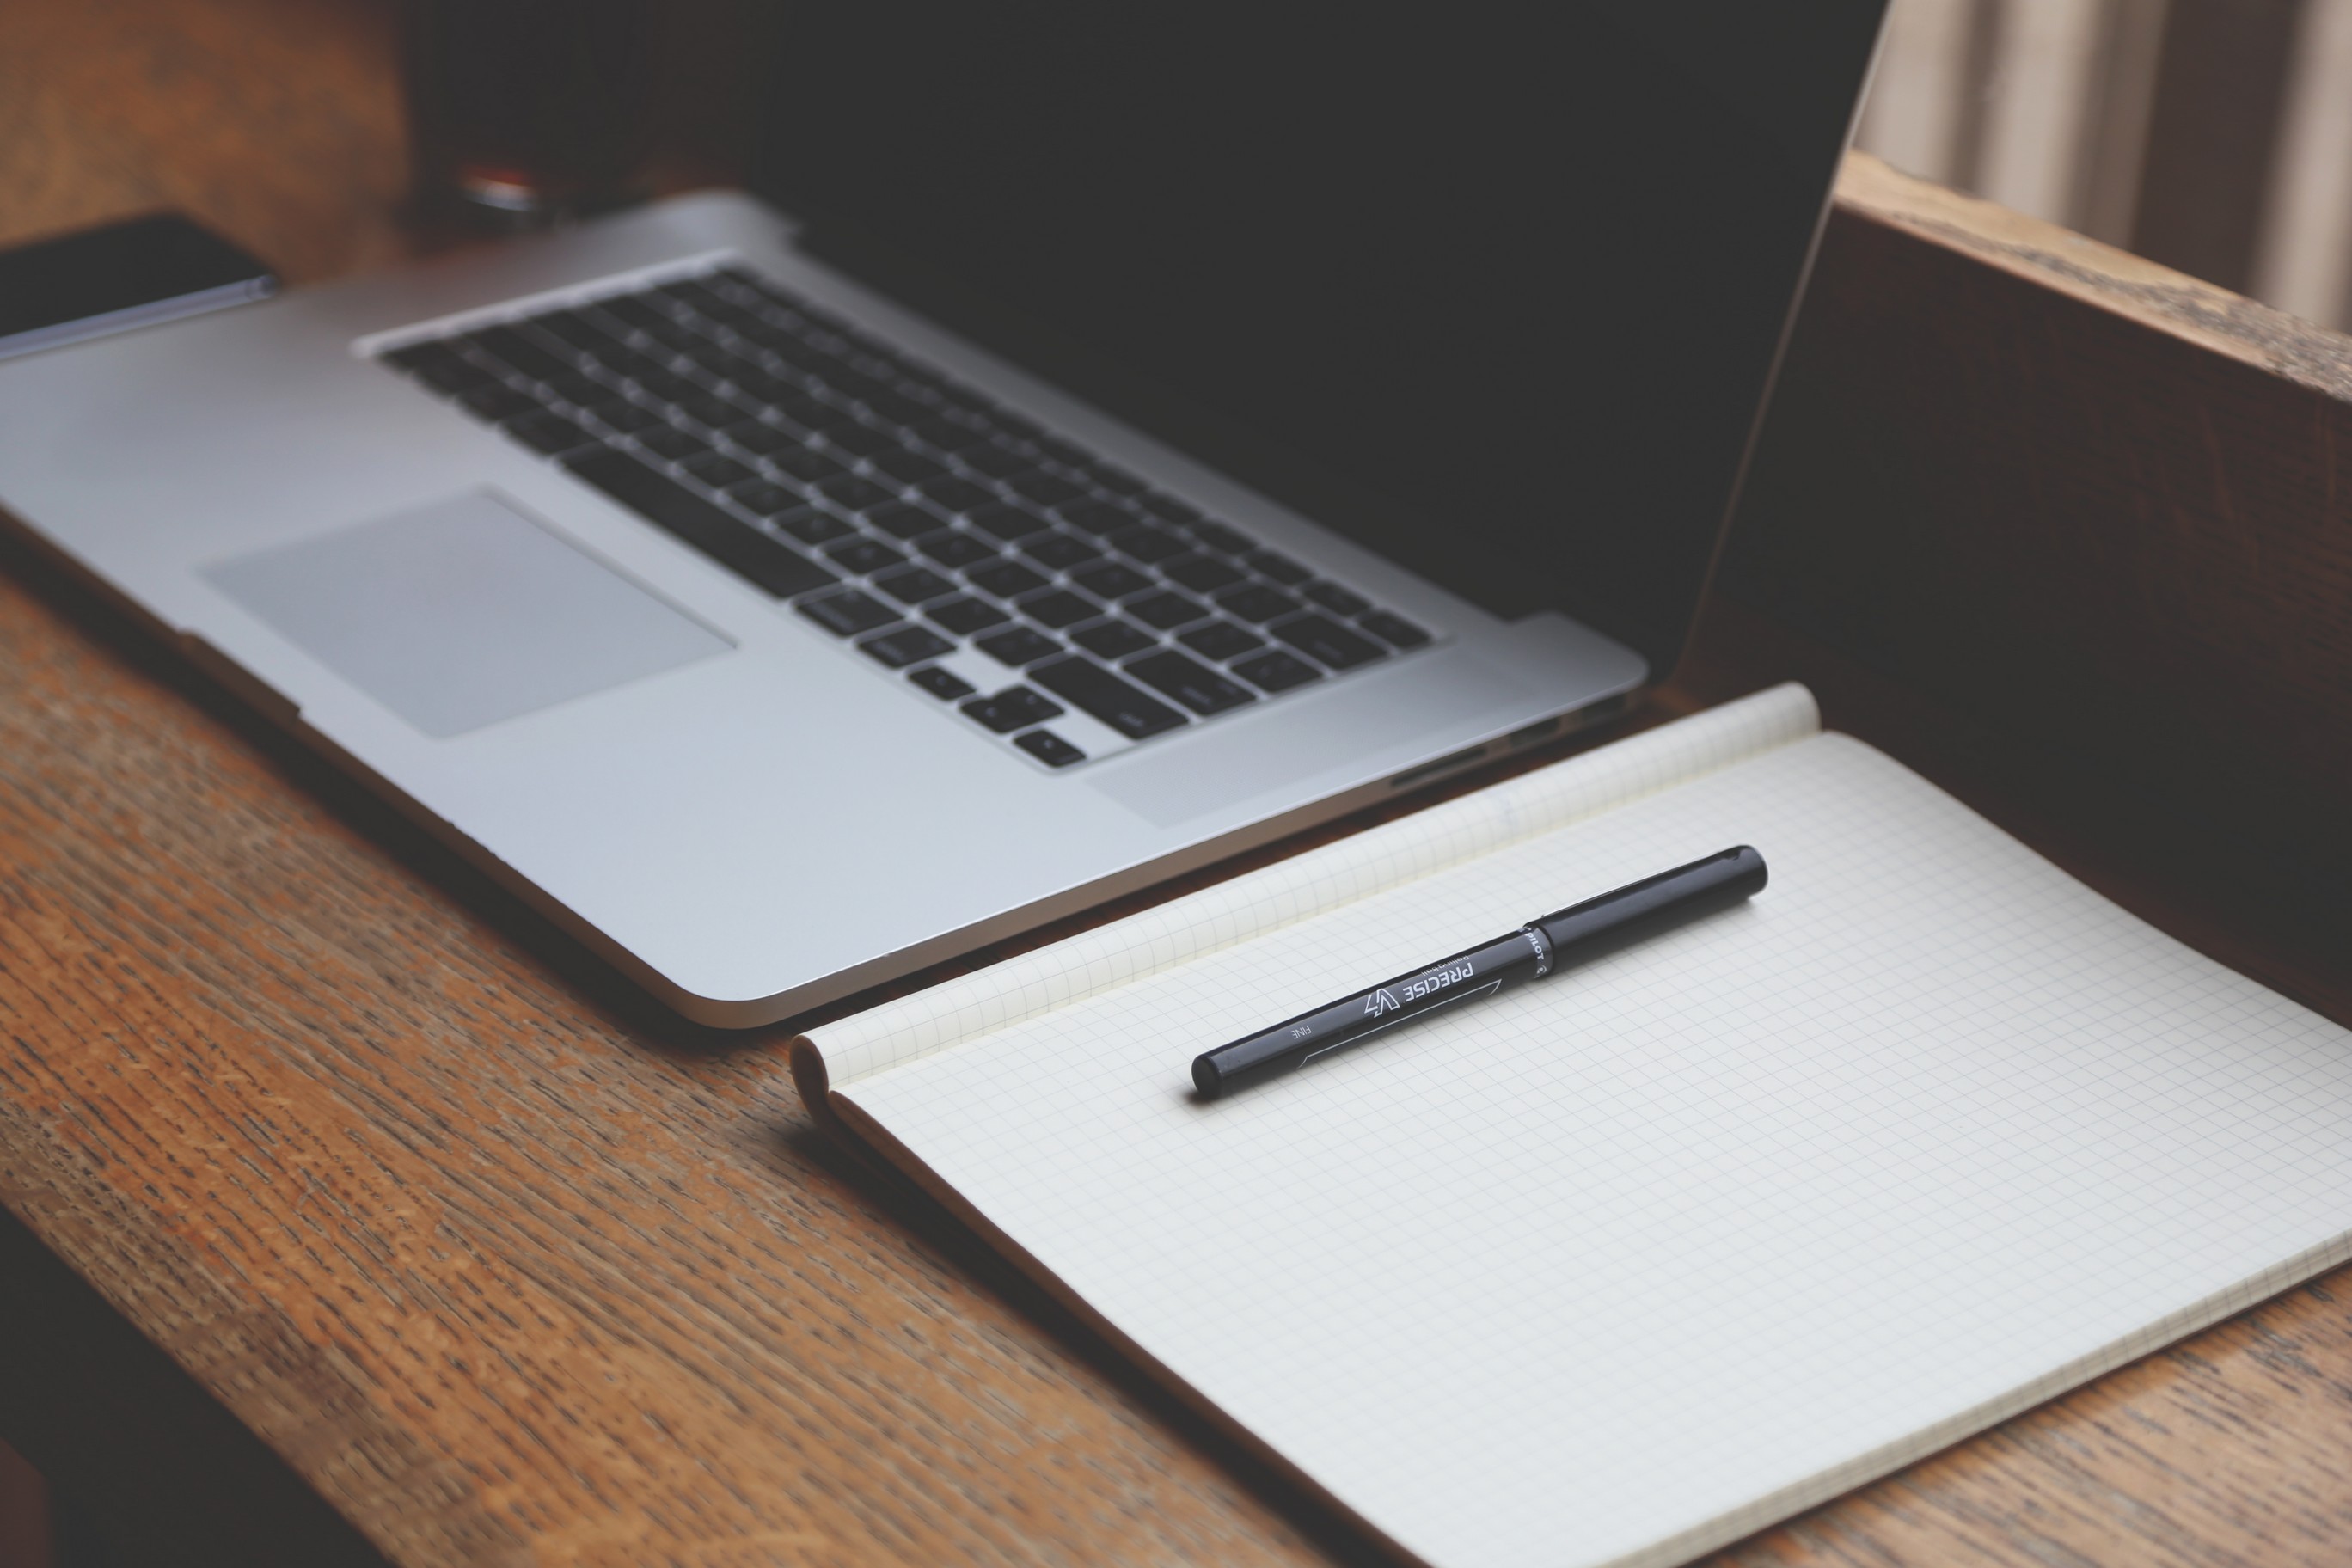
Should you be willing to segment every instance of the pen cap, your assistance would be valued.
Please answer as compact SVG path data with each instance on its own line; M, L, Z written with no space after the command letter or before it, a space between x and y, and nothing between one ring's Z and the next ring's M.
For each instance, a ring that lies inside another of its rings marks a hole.
M1762 857L1754 847L1741 845L1545 916L1533 923L1551 944L1557 964L1595 958L1664 928L1742 901L1765 887L1769 872Z

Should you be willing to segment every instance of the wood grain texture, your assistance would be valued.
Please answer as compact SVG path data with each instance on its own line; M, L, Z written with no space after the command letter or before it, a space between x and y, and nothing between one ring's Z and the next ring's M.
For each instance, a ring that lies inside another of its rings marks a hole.
M2235 858L2249 889L2240 907L2291 943L2352 947L2352 819L2336 805L2352 789L2352 344L2350 340L2069 233L1853 159L1731 542L1723 584L1780 619L2042 752L2104 773L2126 805L2153 798L2200 826L2182 848Z
M193 706L8 584L0 599L0 1200L394 1562L580 1563L922 1561L1300 1561L1302 1538L1097 1372L843 1180L810 1140L772 1036L738 1042L610 1010L509 934L518 926L572 964L586 962L306 756ZM161 1551L172 1521L134 1520Z
M720 1037L667 1019L550 927L33 558L0 554L0 1429L154 1562L547 1565L983 1563L1300 1563L1362 1556L1361 1549L1137 1378L924 1200L850 1163L806 1124L773 1032ZM2352 1542L2352 1283L2340 1272L1725 1554L1738 1563L2334 1563ZM0 11L0 230L17 236L173 201L310 279L405 251L387 13L345 0L32 0ZM1645 722L1792 675L1812 680L1832 721L1878 742L2158 923L2352 1020L2352 952L2299 946L2234 904L2228 845L2150 866L2136 831L2204 832L2173 794L2108 810L2114 780L2009 710L1914 674L1829 616L1796 628L1725 600L1708 613L1696 656ZM2072 330L2065 313L2001 314L2011 287L2063 289L2196 349L2215 400L2275 385L2324 392L2341 341L2289 335L2275 362L2227 300L2183 294L2179 320L2043 263L2000 216L1886 184L1852 170L1831 251L1888 268L1869 310L1819 317L1831 337L1989 307L1987 334L2044 375L2082 352L2008 336ZM1787 497L1836 505L1853 429L1828 399L1816 424L1777 422L1762 463ZM1887 369L1852 346L1811 363ZM2327 766L2324 736L2295 765Z

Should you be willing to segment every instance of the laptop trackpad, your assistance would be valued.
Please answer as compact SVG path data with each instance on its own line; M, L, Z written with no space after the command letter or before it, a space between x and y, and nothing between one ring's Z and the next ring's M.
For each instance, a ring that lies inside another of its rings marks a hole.
M734 645L490 492L477 490L340 531L230 559L205 570L203 576L271 628L430 736L452 736L710 657Z

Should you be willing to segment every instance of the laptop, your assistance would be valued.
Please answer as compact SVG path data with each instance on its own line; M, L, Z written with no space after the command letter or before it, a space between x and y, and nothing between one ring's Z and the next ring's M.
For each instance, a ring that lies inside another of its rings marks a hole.
M770 44L752 190L684 195L577 227L0 364L0 501L18 522L296 734L369 781L683 1015L728 1026L785 1017L1612 714L1671 670L1690 628L1801 288L1881 23L1882 0L1595 4L1331 18L1306 5L1149 12L1045 2L1007 11L877 3L798 6Z

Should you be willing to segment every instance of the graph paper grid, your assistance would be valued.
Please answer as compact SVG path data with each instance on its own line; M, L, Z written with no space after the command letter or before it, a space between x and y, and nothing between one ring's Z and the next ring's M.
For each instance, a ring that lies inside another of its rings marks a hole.
M2343 1259L2352 1222L2352 1036L2152 930L1874 750L1832 733L1779 746L1493 854L1396 885L837 1089L1163 1369L1273 1447L1397 1546L1440 1567L1673 1563L1780 1519ZM1741 841L1764 852L1771 884L1749 904L1215 1103L1191 1097L1186 1068L1197 1051L1579 899Z

